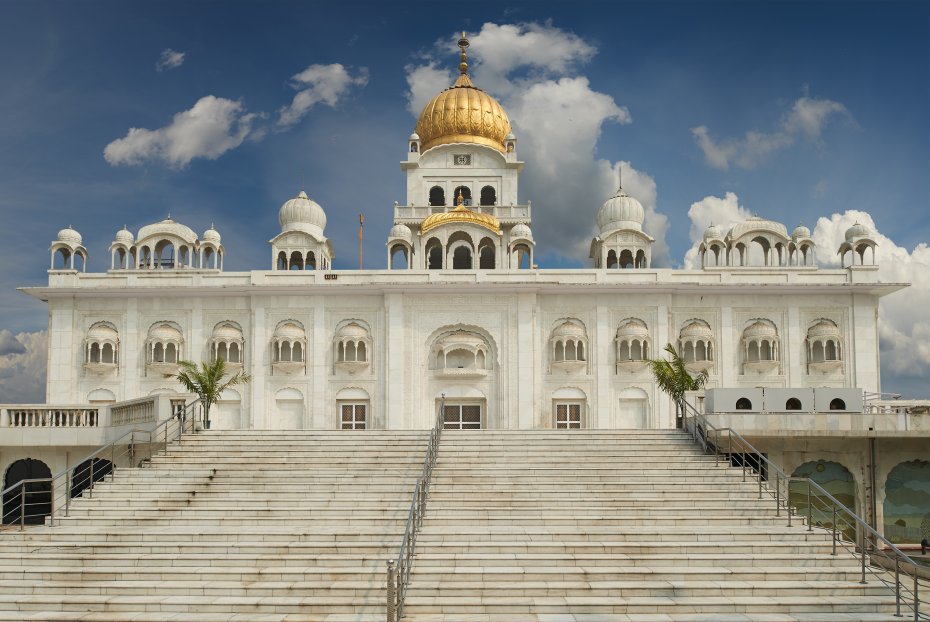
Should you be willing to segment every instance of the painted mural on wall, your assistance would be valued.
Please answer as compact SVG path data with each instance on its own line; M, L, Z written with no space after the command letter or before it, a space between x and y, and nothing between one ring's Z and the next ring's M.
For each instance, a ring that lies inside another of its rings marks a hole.
M857 511L855 481L849 470L837 462L819 460L804 463L794 471L793 476L810 478L848 508L855 512ZM805 517L810 513L812 523L816 526L832 529L834 517L832 503L813 494L809 510L808 505L808 486L802 482L793 482L790 489L789 503L796 508L799 515ZM837 526L847 540L853 541L855 537L855 526L840 513L837 517Z
M889 474L885 484L884 519L884 534L892 543L915 543L924 538L930 538L930 462L919 460L900 463Z

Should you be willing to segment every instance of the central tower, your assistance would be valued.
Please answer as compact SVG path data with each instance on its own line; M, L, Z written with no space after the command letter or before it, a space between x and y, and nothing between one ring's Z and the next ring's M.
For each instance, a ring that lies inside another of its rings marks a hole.
M400 164L407 176L407 205L394 204L394 223L388 238L388 264L391 269L512 269L533 267L533 245L530 205L518 205L518 178L524 164L517 159L516 142L506 111L494 98L474 85L468 73L467 52L469 43L463 32L458 44L461 50L460 75L453 85L433 97L420 113L415 129L408 142L407 159Z

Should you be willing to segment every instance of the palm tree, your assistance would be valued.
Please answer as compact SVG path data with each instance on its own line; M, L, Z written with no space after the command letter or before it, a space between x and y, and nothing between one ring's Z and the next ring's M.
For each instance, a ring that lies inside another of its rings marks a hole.
M661 390L669 395L675 403L676 409L676 420L684 411L685 392L701 390L705 385L709 376L706 371L701 371L694 377L686 368L685 361L673 345L669 342L663 350L670 356L670 360L662 359L648 359L651 370Z
M209 429L210 425L209 415L210 407L217 402L222 392L228 388L233 386L250 382L252 378L247 374L240 372L224 380L227 374L226 363L223 359L218 358L213 363L202 362L199 369L196 363L183 360L178 362L179 370L177 374L165 374L166 378L176 379L188 392L197 394L204 410L203 424L205 429Z

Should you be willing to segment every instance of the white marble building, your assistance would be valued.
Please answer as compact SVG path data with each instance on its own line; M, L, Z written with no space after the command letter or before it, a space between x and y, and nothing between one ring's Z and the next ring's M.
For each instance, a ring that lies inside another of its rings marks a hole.
M80 234L68 227L53 244L48 286L24 290L48 304L51 341L47 398L50 403L107 402L176 391L164 377L182 359L197 361L220 357L253 375L252 383L225 394L213 421L218 428L427 428L440 395L457 407L457 426L507 429L576 426L596 428L674 427L671 405L659 393L644 360L671 343L679 347L693 370L707 370L712 387L845 387L880 392L877 314L879 298L903 286L878 282L872 237L861 225L851 228L840 252L853 257L846 268L826 270L817 267L815 246L808 229L799 225L789 237L785 225L755 216L725 232L711 225L699 249L703 268L695 271L651 268L651 237L643 231L644 208L621 188L598 209L589 269L541 270L534 263L531 205L518 205L517 190L523 165L507 114L496 100L470 82L463 41L459 79L427 103L407 144L401 168L407 178L407 202L394 205L394 224L387 237L388 270L334 272L325 210L302 191L279 208L280 233L271 240L271 269L227 274L223 269L226 250L212 227L201 236L171 219L145 226L135 236L124 228L114 236L108 272L89 272Z

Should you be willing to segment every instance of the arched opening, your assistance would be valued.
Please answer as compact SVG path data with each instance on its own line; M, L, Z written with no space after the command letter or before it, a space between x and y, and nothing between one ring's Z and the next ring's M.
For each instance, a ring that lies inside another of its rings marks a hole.
M530 269L532 265L530 247L524 244L520 244L514 247L514 252L516 255L516 268L521 269Z
M165 362L165 349L164 345L160 342L156 342L153 346L152 358L152 362L158 363Z
M479 269L495 269L495 250L493 246L489 244L484 244L479 251Z
M616 269L618 264L617 259L617 255L615 250L610 250L607 255L606 269Z
M689 341L684 344L683 353L683 360L687 363L696 361L696 355L695 348L693 343Z
M303 270L304 266L304 261L302 253L298 251L293 251L290 256L289 267L290 270Z
M760 359L759 345L757 341L753 341L749 343L747 358L747 362L758 362Z
M485 186L481 188L480 199L480 206L492 206L496 205L496 189L492 186Z
M232 363L241 363L241 358L240 353L239 344L234 342L234 343L229 344L228 351L228 355L229 357L227 362Z
M894 543L918 543L924 538L930 538L930 482L930 462L923 460L914 460L900 463L891 470L885 482L885 499L883 504L884 522L884 536Z
M709 354L708 356L707 346L704 341L698 341L695 347L695 351L694 358L695 361L705 361L709 360Z
M307 253L305 264L305 270L317 270L317 262L316 257L314 252L311 251Z
M477 361L475 353L464 349L455 349L445 354L445 367L448 369L471 369L476 368Z
M839 360L838 351L837 345L835 341L829 340L826 345L825 352L825 359L830 361L834 361Z
M428 241L426 246L427 264L427 269L434 270L442 269L443 265L443 249L441 243L435 238L433 238Z
M645 253L643 250L638 250L636 254L636 259L635 264L636 268L642 269L647 268L647 261Z
M750 241L748 251L748 261L747 265L754 266L766 266L770 265L771 250L771 246L768 240L762 237L756 237Z
M855 481L850 471L840 463L829 461L820 460L803 463L793 472L792 477L807 478L818 484L841 503L852 510L857 512ZM806 516L810 513L812 525L829 529L833 527L834 515L832 505L815 499L808 508L808 493L809 485L804 480L791 482L789 489L789 504L797 509L798 515ZM836 514L837 529L846 541L855 541L856 529L855 525L850 525L848 520Z
M463 204L466 206L472 205L472 197L470 188L466 186L460 186L455 188L453 195L454 204L458 205L460 196L463 200Z
M32 525L44 524L46 517L52 514L52 501L51 471L45 463L39 460L29 458L16 461L7 469L4 480L4 490L24 480L39 479L47 479L48 481L29 482L16 487L9 491L3 498L3 524L18 524L22 522Z
M113 471L113 465L109 460L98 458L85 461L73 469L71 477L71 498L80 496L85 489L94 484L102 480Z
M815 363L824 362L824 350L823 343L818 341L813 344L811 351L811 362Z
M834 410L846 410L846 406L845 401L839 398L835 398L830 401L829 406L829 410L833 411Z
M287 256L284 251L280 251L277 256L276 269L280 271L283 270L287 270Z
M634 260L633 255L631 251L627 249L622 250L619 256L619 267L622 269L630 269L634 267Z
M389 269L395 270L398 269L406 269L409 267L408 250L406 246L402 244L397 244L391 247L390 258L390 264Z
M773 351L771 342L764 340L761 344L759 358L760 356L760 360L767 361L773 360Z
M789 398L786 402L785 409L791 411L798 411L802 409L801 401L797 398Z
M452 265L452 269L472 269L472 256L471 249L465 245L456 247L453 252Z
M169 363L178 363L178 353L176 344L172 343L168 343L164 348L162 361Z
M62 270L66 270L71 268L70 262L71 258L71 252L67 248L61 247L55 252L53 260L53 269Z
M446 204L444 189L439 186L433 186L429 192L429 206L445 206Z
M738 399L735 406L737 410L752 410L752 402L747 398L743 397Z
M115 359L113 345L109 343L105 343L103 346L101 356L101 362L107 364L111 364L115 363Z

